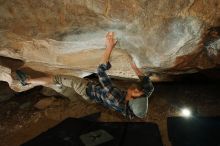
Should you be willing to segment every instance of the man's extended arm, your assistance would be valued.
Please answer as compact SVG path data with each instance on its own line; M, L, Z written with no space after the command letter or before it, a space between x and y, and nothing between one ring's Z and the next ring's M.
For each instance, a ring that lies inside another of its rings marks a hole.
M99 79L100 82L104 88L109 89L111 88L111 80L106 73L106 69L107 70L111 68L111 64L109 63L109 59L112 51L117 42L114 38L114 32L108 32L106 36L106 48L104 53L101 59L100 64L97 69L97 72Z

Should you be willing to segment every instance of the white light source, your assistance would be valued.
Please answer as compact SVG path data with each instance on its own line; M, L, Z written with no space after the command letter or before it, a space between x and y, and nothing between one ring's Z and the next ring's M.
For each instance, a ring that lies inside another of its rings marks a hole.
M187 108L183 108L181 111L182 116L186 117L190 117L191 115L191 111Z

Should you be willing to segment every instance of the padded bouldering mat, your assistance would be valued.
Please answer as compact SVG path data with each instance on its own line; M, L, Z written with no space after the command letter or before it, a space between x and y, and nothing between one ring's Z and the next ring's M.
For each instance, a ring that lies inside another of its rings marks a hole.
M25 146L163 146L162 143L160 133L157 125L153 123L137 122L139 123L120 123L112 122L114 123L104 122L99 122L88 120L86 118L80 119L72 118L68 118L56 126L41 134L35 138L22 145Z

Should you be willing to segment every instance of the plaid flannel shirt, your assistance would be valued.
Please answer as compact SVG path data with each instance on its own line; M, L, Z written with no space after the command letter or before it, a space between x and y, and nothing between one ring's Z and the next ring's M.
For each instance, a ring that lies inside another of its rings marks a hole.
M106 70L110 69L111 68L111 64L109 62L106 64L100 64L97 69L97 72L100 84L95 84L91 82L89 82L87 90L87 94L91 99L97 103L100 103L107 107L116 111L120 113L130 119L134 117L134 115L130 108L129 109L128 103L126 104L125 100L126 94L127 92L120 89L116 87L112 84L111 80L107 74L106 75ZM144 89L145 96L150 96L150 95L152 92L152 83L151 83L149 78L145 76L142 80L143 85Z
M109 77L106 73L106 69L107 70L111 68L111 64L109 62L106 64L100 64L97 69L97 73L99 78L99 83L100 81L101 85L99 84L89 83L88 86L87 93L89 97L93 100L98 103L100 103L107 107L123 114L123 115L127 114L125 112L125 100L126 92L121 90L113 85L110 78Z

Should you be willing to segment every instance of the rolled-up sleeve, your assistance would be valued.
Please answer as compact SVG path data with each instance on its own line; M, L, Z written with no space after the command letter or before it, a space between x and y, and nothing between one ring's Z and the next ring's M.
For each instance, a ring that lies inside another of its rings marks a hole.
M110 89L112 87L112 83L110 78L109 77L106 73L106 70L109 70L111 68L111 64L109 62L106 64L100 64L97 69L97 73L98 75L99 81L103 87L103 88Z
M149 97L152 93L154 91L154 87L149 77L145 76L144 76L142 80L141 80L144 91L144 95L147 97Z

